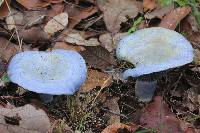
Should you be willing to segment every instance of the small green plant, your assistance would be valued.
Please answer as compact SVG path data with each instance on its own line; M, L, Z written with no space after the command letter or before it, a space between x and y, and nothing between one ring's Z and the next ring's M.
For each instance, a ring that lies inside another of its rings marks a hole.
M7 74L8 73L3 73L3 74L0 80L4 83L10 82L10 80Z
M134 22L132 26L128 31L129 34L135 32L140 23L142 22L143 18L144 17L140 17L138 18L134 21Z

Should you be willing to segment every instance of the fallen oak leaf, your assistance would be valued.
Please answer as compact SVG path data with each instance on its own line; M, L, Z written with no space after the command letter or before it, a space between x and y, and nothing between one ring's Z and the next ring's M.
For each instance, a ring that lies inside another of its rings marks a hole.
M116 62L113 56L104 48L100 46L95 46L97 47L85 47L86 50L82 51L81 54L84 58L88 64L89 65L95 68L104 69L110 68L111 67L117 64L116 63Z
M49 132L50 130L50 121L47 115L43 110L39 109L37 109L33 106L29 104L26 105L21 107L14 108L16 107L10 108L6 108L0 107L0 116L1 114L0 121L0 126L1 132L6 133L23 133L27 132L34 133L40 133Z
M180 122L170 110L167 105L162 99L162 97L158 96L157 96L153 99L155 100L144 108L142 115L141 113L140 124L142 125L146 128L153 129L163 133L182 133L182 130L180 126Z
M52 35L59 31L64 29L64 27L65 29L68 23L68 14L64 12L62 13L57 15L46 24L44 28L44 31L51 36Z
M67 5L71 7L68 8L67 6L66 11L68 12L69 16L69 28L71 28L71 29L75 27L81 20L86 18L92 15L98 11L98 8L96 6L92 6L87 8L81 9L76 6L69 5Z
M163 17L164 16L169 12L174 9L174 6L172 5L170 5L165 7L159 8L154 9L152 12L147 12L144 16L145 18L150 19L157 18L162 19Z
M111 52L116 49L117 45L122 38L127 35L129 34L127 33L117 33L112 36L113 35L109 33L105 33L105 34L100 35L99 40L101 42L101 46L105 47L109 52Z
M175 9L170 12L164 17L159 25L159 27L163 27L166 28L173 30L175 30L176 27L181 20L187 15L191 12L191 7L187 6L185 7L179 7Z
M127 0L97 0L97 4L101 11L103 11L104 19L106 26L108 30L109 31L114 33L118 32L120 28L120 24L123 22L127 21L127 16L131 18L135 18L137 16L138 12L141 12L142 10L142 3L138 2L139 1Z
M101 72L100 72L96 70L89 69L88 71L87 78L85 82L81 88L81 89L83 92L87 92L90 91L98 86L102 88L104 88L108 86L112 83L112 76L111 76L108 74Z
M69 43L85 46L96 46L100 45L100 44L96 38L91 38L87 40L85 40L83 36L79 33L71 33L67 34L67 35L64 39L64 41Z
M52 49L59 49L72 50L79 52L83 51L86 49L84 47L80 46L73 45L65 42L56 42Z

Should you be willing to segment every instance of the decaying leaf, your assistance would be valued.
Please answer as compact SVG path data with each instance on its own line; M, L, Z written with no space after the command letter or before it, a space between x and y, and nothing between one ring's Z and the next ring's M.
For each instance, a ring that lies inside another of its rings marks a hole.
M30 10L30 9L34 9L48 6L49 4L50 6L50 2L49 1L39 0L15 0L26 8Z
M165 133L182 133L182 130L180 126L180 122L170 110L167 105L162 99L162 97L158 96L154 98L154 102L151 103L144 109L140 119L140 123L142 126L143 124L145 128L149 128L154 130L157 131Z
M150 10L154 10L152 9L156 8L156 0L144 0L143 3L144 12L145 11Z
M10 42L6 39L1 37L0 40L0 55L3 60L7 62L9 61L11 57L17 53L19 49L16 47L18 46Z
M117 33L113 35L113 38L112 35L113 34L107 33L100 35L99 39L101 43L102 46L106 48L109 52L111 52L116 49L117 45L122 38L127 35L129 34L127 33Z
M92 15L98 11L97 7L96 6L92 6L87 8L84 8L84 9L70 4L65 6L67 6L66 9L67 13L68 11L69 17L69 28L74 28L81 20L86 18Z
M68 14L64 12L64 13L59 14L54 17L48 22L44 28L44 31L50 35L52 35L57 32L64 29L67 25L68 23Z
M138 125L131 125L131 126L121 123L115 123L113 124L108 126L100 133L118 133L118 130L121 129L126 129L131 132L135 132L139 127Z
M107 116L109 117L108 124L111 125L115 123L120 123L120 116L116 114L120 114L120 109L118 103L119 97L112 97L112 98L107 100L104 105L106 107L110 110L108 112L107 110L106 116Z
M174 6L172 5L170 5L165 7L159 8L157 8L151 12L147 12L144 16L145 18L150 19L157 18L162 19L163 17L164 16L173 9L174 9Z
M96 70L89 69L88 71L87 78L86 82L83 84L82 89L83 92L86 92L90 91L98 86L104 88L108 86L112 83L112 76L108 74L101 72L100 72Z
M10 0L2 0L2 2L0 8L0 17L5 17L9 15L9 11L8 7L9 4L10 6ZM8 4L8 5L7 5L7 4Z
M44 31L44 30L39 27L33 27L29 29L25 29L20 32L19 35L25 42L44 42L49 40L50 39L47 33L45 32Z
M97 0L97 3L101 11L103 11L104 15L104 20L107 28L110 32L114 32L114 33L118 32L120 28L120 24L123 22L127 21L127 16L130 16L128 17L133 18L137 16L138 12L142 11L142 3L131 0Z
M86 50L85 49L85 48L81 46L72 45L68 43L64 42L56 42L54 46L53 45L53 49L62 49L69 50L73 50L78 52Z
M83 36L79 33L71 33L67 34L67 35L64 39L64 41L69 43L85 46L96 46L100 45L100 44L96 38L91 38L87 40L85 40Z
M84 58L88 64L89 65L95 68L103 69L107 69L111 67L116 64L114 57L110 54L107 50L100 46L95 46L97 47L86 47L85 46L86 50L81 52L81 54Z
M0 116L1 114L0 121L0 128L2 133L45 133L50 131L50 121L47 115L43 110L39 109L37 109L33 106L29 104L24 106L16 108L5 108L1 107L0 110Z
M173 30L174 30L180 21L187 15L191 12L191 7L187 6L188 7L179 7L175 9L170 12L164 17L159 25L161 27L167 28Z

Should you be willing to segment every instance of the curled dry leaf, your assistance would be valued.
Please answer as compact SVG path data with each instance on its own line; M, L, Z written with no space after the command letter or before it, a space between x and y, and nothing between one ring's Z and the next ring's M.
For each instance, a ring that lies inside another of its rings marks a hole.
M100 133L118 133L118 130L121 129L126 129L131 132L135 132L139 127L138 125L131 125L131 126L121 123L115 123L113 124L108 126Z
M59 49L72 50L79 52L83 51L86 49L84 47L80 46L71 45L71 44L64 42L56 42L54 46L53 45L53 49Z
M49 1L39 0L15 0L27 9L29 10L32 9L40 8L45 7L51 4L50 3Z
M140 119L140 124L145 126L143 127L148 128L155 129L157 130L164 133L182 133L182 130L180 126L180 122L170 110L167 105L162 99L162 97L158 96L156 97L155 97L153 102L148 105L147 106L143 111L143 112Z
M39 109L37 109L33 106L29 104L24 106L16 108L0 108L0 116L1 114L0 121L0 128L2 133L45 133L50 131L50 121L47 115L43 110Z
M107 28L110 32L114 32L114 33L119 31L121 23L127 21L127 16L130 16L128 17L133 18L137 16L138 12L142 11L142 3L132 0L97 0L97 3L101 11L103 11L104 16L104 20Z
M144 16L145 18L150 19L157 18L162 19L163 17L164 16L173 9L174 9L174 6L172 5L170 5L165 7L159 8L157 8L151 12L147 12Z
M59 14L54 17L45 25L44 30L44 31L50 35L52 35L57 32L64 29L67 25L68 23L68 14L64 12L64 13Z
M88 64L89 65L95 68L102 69L108 69L112 67L114 65L116 65L116 62L113 56L104 48L100 46L95 46L97 47L86 47L85 46L86 50L81 52L81 54L84 58Z
M83 85L81 89L84 92L86 92L90 91L98 86L102 88L104 88L108 86L112 83L112 76L108 74L101 72L100 72L96 70L89 69L88 72L86 81Z
M167 28L173 30L174 30L179 22L187 15L191 12L191 7L187 6L188 7L179 7L175 9L170 12L164 17L159 25L161 27Z
M118 42L125 36L129 34L127 33L116 33L112 38L112 34L108 33L100 35L99 40L100 41L102 46L106 48L109 52L111 52L116 49Z
M152 9L156 8L156 0L143 0L143 5L144 11L150 10L154 10Z
M86 18L92 15L98 11L98 10L96 6L92 6L87 8L82 9L84 8L80 8L76 6L69 4L68 4L66 8L67 13L68 11L69 17L69 28L74 28L81 20Z

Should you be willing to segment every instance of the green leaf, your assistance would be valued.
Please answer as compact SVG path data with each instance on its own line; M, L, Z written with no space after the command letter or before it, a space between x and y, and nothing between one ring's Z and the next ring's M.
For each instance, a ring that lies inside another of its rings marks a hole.
M174 0L174 2L175 2L180 6L182 7L188 5L189 3L189 1L187 0Z
M199 11L197 6L198 6L197 2L194 0L190 0L191 3L190 4L192 8L192 13L196 20L199 26L200 26L200 11Z
M132 26L128 31L128 33L132 33L135 32L140 23L141 23L143 19L144 18L140 17L136 20L135 20Z
M158 0L158 1L162 7L165 7L171 5L169 4L173 4L173 0Z
M7 74L8 73L4 73L2 77L1 76L1 81L3 81L5 83L10 82L10 80Z

